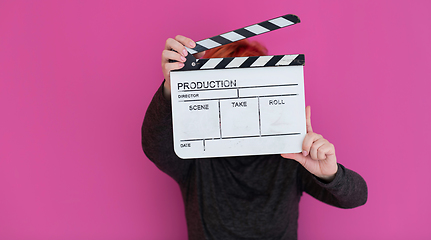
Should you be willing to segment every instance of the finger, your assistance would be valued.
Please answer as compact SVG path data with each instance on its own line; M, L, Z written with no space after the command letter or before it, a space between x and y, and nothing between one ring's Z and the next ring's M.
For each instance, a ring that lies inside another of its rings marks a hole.
M320 135L312 132L306 134L304 139L303 142L302 148L303 152L302 152L304 156L307 156L310 152L311 147L314 142L321 138L324 138Z
M319 160L324 160L328 157L335 154L335 152L334 145L329 142L328 142L319 147L318 152L318 156Z
M188 48L192 48L196 47L196 43L191 39L183 36L182 35L178 35L175 37L175 41L176 40L181 43L185 46L190 47Z
M311 124L311 106L307 106L306 109L306 123L307 133L309 132L313 132Z
M285 158L294 160L300 163L300 164L304 164L304 161L305 157L300 153L288 153L286 154L281 154L282 157Z
M162 63L170 62L168 61L170 60L174 60L180 62L185 62L186 60L186 58L185 57L181 55L176 52L167 50L163 50L162 55Z
M169 73L169 72L173 70L180 69L183 67L184 67L184 63L180 62L174 62L172 63L166 63L163 65L163 69L168 75Z
M318 149L317 154L318 160L325 160L326 158L325 150L325 146L323 145Z
M325 155L323 157L319 157L319 155L318 151L320 148L322 146L328 142L326 139L322 138L314 142L313 143L310 150L310 157L314 160L324 160L326 158Z
M300 153L292 153L288 154L281 154L282 157L294 160L298 162L300 164L307 169L308 166L307 166L310 162L309 157L306 157L304 156Z
M193 48L196 47L196 43L192 40L189 38L185 37L181 35L177 35L175 38L175 40L179 42L185 46L189 48ZM186 50L187 54L183 55L186 56L187 56L188 53Z
M166 50L173 50L182 55L185 57L188 53L186 49L183 44L174 39L170 38L166 40L165 49Z

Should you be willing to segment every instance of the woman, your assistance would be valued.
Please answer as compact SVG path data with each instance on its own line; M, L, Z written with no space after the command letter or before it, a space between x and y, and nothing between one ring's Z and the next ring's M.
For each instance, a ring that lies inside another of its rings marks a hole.
M310 107L306 107L307 133L304 139L302 153L290 154L211 158L188 160L183 160L177 157L173 150L172 121L170 98L170 71L182 68L188 53L185 47L194 48L196 43L188 38L178 35L175 39L169 38L162 53L162 69L165 80L154 96L147 110L142 129L142 143L143 149L148 158L155 163L157 167L169 175L179 184L184 200L189 239L297 239L298 204L303 191L321 201L340 208L353 208L364 204L367 200L367 185L361 176L337 163L334 146L322 136L312 131L310 116ZM216 57L234 57L266 55L267 49L258 43L250 43L247 39L209 50L205 54L205 58ZM200 53L196 57L201 57L205 53Z

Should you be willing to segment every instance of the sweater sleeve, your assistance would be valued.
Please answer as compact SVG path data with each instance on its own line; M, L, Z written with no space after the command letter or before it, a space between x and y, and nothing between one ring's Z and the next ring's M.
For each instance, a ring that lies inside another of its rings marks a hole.
M179 183L183 178L185 174L184 171L189 161L180 159L175 153L173 147L172 119L171 104L170 100L166 99L163 94L163 82L157 91L147 109L141 130L142 136L142 147L145 154L159 169L167 174Z
M300 165L299 166L300 181L302 190L306 192L315 198L330 205L341 208L354 208L365 204L368 197L368 192L367 185L364 179L357 173L344 167L344 166L338 163L338 170L334 179L329 183L325 183L313 175Z

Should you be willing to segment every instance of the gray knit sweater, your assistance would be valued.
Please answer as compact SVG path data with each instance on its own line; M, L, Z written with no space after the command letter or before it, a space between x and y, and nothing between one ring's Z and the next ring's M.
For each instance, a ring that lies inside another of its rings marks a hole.
M317 199L328 204L342 208L353 208L364 204L367 200L367 186L363 178L358 174L338 164L338 171L334 180L329 183L324 183L310 173L294 160L285 159L278 155L270 155L183 160L177 157L173 149L172 123L171 106L170 101L163 97L163 83L154 96L147 110L142 127L142 147L147 157L161 170L170 176L179 184L184 202L189 239L224 239L275 239L280 240L297 239L298 217L298 204L303 191Z

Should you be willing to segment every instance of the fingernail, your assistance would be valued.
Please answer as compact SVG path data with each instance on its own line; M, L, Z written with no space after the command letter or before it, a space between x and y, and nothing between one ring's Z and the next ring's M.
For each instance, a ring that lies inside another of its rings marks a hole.
M179 63L179 67L181 68L184 67L184 63Z
M304 151L302 152L303 156L307 156L308 154L308 152L306 151Z
M181 59L184 63L186 60L186 58L182 56L181 55Z
M183 50L183 55L186 56L187 56L187 52L188 53L186 49Z
M189 45L192 49L193 48L195 47L195 43L191 41L190 40Z

